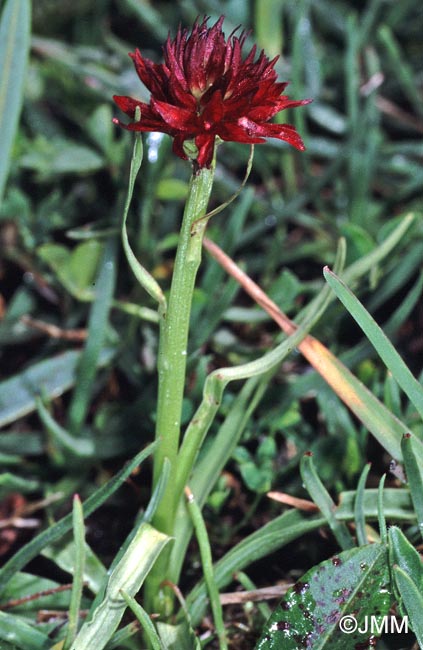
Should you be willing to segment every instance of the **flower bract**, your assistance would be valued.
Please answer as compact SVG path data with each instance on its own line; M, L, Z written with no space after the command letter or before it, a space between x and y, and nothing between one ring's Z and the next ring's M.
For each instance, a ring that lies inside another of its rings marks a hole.
M198 168L209 167L212 162L216 135L222 140L249 144L264 143L268 137L277 138L287 142L299 150L305 150L304 143L293 125L270 123L271 119L282 110L308 104L311 100L292 101L284 93L287 83L277 81L277 74L274 67L278 57L271 60L262 52L258 54L255 45L246 57L241 54L246 37L245 31L238 36L234 32L226 39L222 29L223 16L212 26L208 27L208 18L195 22L191 31L180 28L173 41L169 36L164 46L164 62L159 64L143 57L138 49L129 55L133 60L137 74L151 94L149 104L127 96L114 96L114 100L121 110L134 120L137 106L140 110L140 119L127 124L113 120L128 130L145 132L156 131L168 134L173 137L173 150L180 158L187 159L186 141L195 142L195 163Z

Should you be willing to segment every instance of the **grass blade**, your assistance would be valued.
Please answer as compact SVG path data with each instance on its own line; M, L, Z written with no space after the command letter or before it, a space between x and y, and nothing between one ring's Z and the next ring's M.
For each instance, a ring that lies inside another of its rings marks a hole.
M336 506L317 474L312 458L311 452L306 452L302 458L300 468L300 473L306 488L315 503L325 518L341 548L346 550L354 547L354 542L345 523L339 521L335 515Z
M84 423L92 393L95 375L100 354L105 338L108 325L108 316L111 305L114 290L116 271L116 249L115 242L109 241L106 246L96 284L96 298L91 309L88 328L88 338L79 364L77 368L76 384L69 410L68 420L70 432L74 435L78 435Z
M9 169L11 151L16 132L23 99L24 87L30 42L30 17L31 9L29 0L8 0L4 6L0 24L0 68L1 72L0 95L0 205L1 203Z
M382 330L377 324L361 303L346 285L331 271L325 266L324 273L325 278L339 299L359 325L382 359L398 383L414 405L423 419L423 387L415 378Z
M270 522L244 539L234 547L219 561L214 566L214 573L216 584L220 589L232 581L234 573L250 565L257 560L263 558L297 538L326 524L325 518L317 516L308 517L296 510L290 510ZM207 608L207 587L202 579L190 593L186 602L189 611L193 626L198 625Z
M423 465L418 459L416 451L417 439L408 433L403 436L401 446L407 479L416 516L421 535L423 536Z
M214 575L210 544L205 524L201 512L200 508L196 502L194 496L189 487L185 487L185 493L187 500L187 505L193 524L199 546L204 578L207 586L215 627L219 641L219 646L221 650L227 650L228 648L224 624L222 607L220 601L219 594Z
M369 462L364 468L360 476L357 488L354 510L354 515L357 537L357 542L359 546L366 545L368 542L365 527L364 498L366 481L371 467Z
M140 623L146 634L151 645L151 650L165 650L150 617L137 601L125 591L121 589L121 594L126 603Z
M75 494L73 502L73 513L72 511L75 548L75 556L71 597L68 618L68 625L63 650L68 650L75 638L78 630L78 626L81 602L84 578L85 556L85 534L83 510L79 496Z

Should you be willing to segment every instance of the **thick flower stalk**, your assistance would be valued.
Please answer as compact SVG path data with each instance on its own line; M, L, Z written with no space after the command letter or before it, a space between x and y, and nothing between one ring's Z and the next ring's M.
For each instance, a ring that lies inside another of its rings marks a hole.
M159 131L173 136L173 151L183 159L188 159L186 141L194 141L196 149L194 155L197 169L211 166L216 136L222 140L250 144L264 143L267 137L282 139L300 150L306 149L294 126L287 124L274 124L269 121L282 110L307 104L312 100L292 101L283 93L288 83L278 81L274 67L278 57L271 60L262 51L257 58L255 45L243 60L242 50L246 37L245 31L238 36L232 33L226 41L222 28L224 17L220 18L211 28L207 26L208 18L194 24L192 31L180 28L175 39L168 38L164 47L164 63L158 64L143 57L138 49L129 55L133 60L138 76L152 94L148 104L126 96L114 96L114 100L121 110L134 120L136 108L140 108L141 116L139 120L123 125L117 118L114 122L131 131Z

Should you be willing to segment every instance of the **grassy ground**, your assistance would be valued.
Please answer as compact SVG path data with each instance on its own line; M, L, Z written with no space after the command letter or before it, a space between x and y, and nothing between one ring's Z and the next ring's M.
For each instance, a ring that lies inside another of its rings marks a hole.
M133 138L112 125L112 94L129 94L147 99L126 54L137 46L151 59L160 60L162 40L181 23L190 24L198 15L225 16L227 33L240 24L252 30L247 42L256 41L271 56L282 54L276 68L293 98L313 98L313 103L291 114L308 150L300 154L279 141L257 146L252 174L237 203L212 219L207 234L238 262L292 319L323 287L322 266L333 264L339 238L346 238L347 266L370 254L410 211L418 217L391 253L356 281L354 290L378 321L417 377L423 371L422 290L423 229L421 215L423 105L422 94L420 9L414 1L293 0L144 2L134 0L62 3L41 0L33 7L33 38L22 113L0 215L0 462L5 469L0 482L0 516L13 522L0 530L0 550L6 560L33 535L34 529L69 511L70 497L75 491L86 497L154 437L157 338L154 305L136 283L121 252L118 238ZM270 488L307 499L298 469L302 453L312 449L320 477L331 494L354 488L366 461L373 462L367 485L374 487L389 466L389 456L295 350L268 382L246 418L240 442L210 496L205 512L215 558L277 515L283 507L265 497ZM280 338L279 329L205 253L194 301L184 422L188 422L199 402L206 373L214 368L246 362L271 349ZM171 154L169 138L149 135L129 221L131 242L139 258L165 289L169 286L176 237L190 173L189 165ZM340 303L333 300L312 332L419 436L423 431L375 352ZM106 566L111 561L147 499L148 464L87 521L87 540ZM337 550L333 538L317 533L303 537L251 567L250 577L260 587L296 577ZM228 144L220 148L212 208L225 200L241 183L249 153L247 146ZM257 635L257 610L240 607L225 610L235 649L251 647ZM70 463L64 440L48 419L49 413L59 425L80 424L78 444L91 446L83 462ZM62 582L68 581L66 560L40 558L31 565L35 573ZM106 255L114 263L115 275L102 281L100 307L92 313L93 286ZM86 337L91 312L91 354L76 391L74 367ZM211 440L239 394L242 384L229 385L211 435ZM199 575L194 545L180 587L185 594ZM390 636L380 648L412 647ZM36 413L36 393L45 404L44 419ZM398 479L389 474L386 485L399 486Z

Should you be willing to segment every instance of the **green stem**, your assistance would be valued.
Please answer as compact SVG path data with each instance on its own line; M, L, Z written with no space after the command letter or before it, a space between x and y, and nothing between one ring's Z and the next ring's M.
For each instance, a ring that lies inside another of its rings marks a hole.
M153 477L153 486L157 483L166 457L170 462L170 475L167 489L159 504L153 520L153 525L162 532L172 536L177 506L182 494L175 494L176 464L179 447L181 425L182 405L185 384L188 336L192 299L197 271L201 262L202 240L208 219L201 219L205 215L212 187L214 172L214 165L211 169L203 168L192 176L181 228L167 310L160 314L160 341L158 359L158 373L159 377L156 431L156 440L160 441L154 456ZM147 602L151 605L155 602L156 607L160 584L167 576L167 568L169 553L164 553L156 564L147 580L146 589Z
M168 458L171 463L171 476L175 469L173 466L179 447L182 405L185 382L188 336L192 297L198 268L201 260L202 242L206 221L198 221L206 212L213 181L213 169L204 168L192 177L180 234L167 310L162 316L160 324L160 341L158 361L159 380L156 437L161 440L154 457L154 485L162 470L164 458Z

